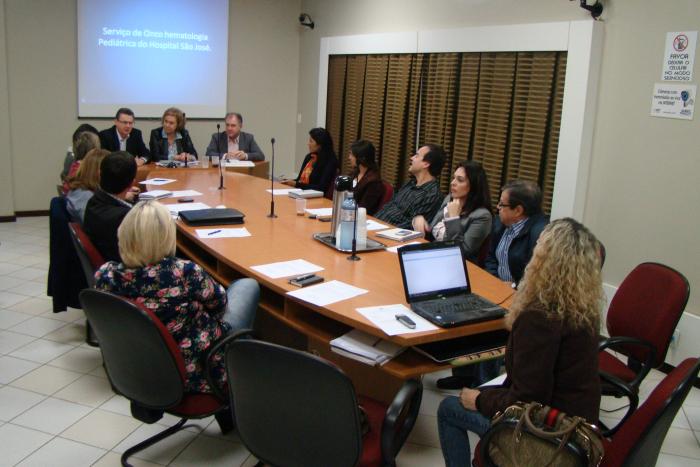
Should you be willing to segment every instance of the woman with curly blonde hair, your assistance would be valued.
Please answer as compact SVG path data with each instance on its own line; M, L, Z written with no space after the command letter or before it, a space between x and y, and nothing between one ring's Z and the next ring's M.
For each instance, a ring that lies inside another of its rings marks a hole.
M511 331L506 350L506 368L508 376L503 385L479 390L464 388L459 397L449 397L443 400L438 410L438 426L443 453L447 467L470 465L468 430L480 436L488 429L493 415L517 401L536 401L556 408L570 415L578 415L593 423L597 422L600 402L600 388L598 374L598 331L603 298L601 272L600 243L588 229L574 219L566 218L551 223L542 231L505 322Z

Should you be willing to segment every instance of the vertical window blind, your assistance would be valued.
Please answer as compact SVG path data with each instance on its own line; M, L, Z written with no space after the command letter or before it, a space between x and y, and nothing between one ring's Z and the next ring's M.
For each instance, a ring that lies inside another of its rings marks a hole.
M448 160L440 178L441 189L446 193L455 165L466 158L483 163L491 186L492 203L496 205L500 187L509 180L518 178L535 181L543 188L545 212L551 208L567 56L566 52L501 52L493 53L392 54L386 55L336 55L329 58L326 125L334 140L336 151L341 159L341 171L348 173L347 153L352 142L360 138L372 141L377 148L382 177L397 188L407 180L408 157L421 145L429 143L441 144L448 153Z

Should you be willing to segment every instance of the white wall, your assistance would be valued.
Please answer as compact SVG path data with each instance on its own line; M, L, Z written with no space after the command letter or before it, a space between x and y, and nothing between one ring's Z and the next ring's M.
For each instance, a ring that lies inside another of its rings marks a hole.
M0 216L8 216L13 214L13 190L11 146L10 129L10 119L8 99L8 71L7 67L5 17L5 0L0 0L0 166L6 168L0 172Z
M65 152L73 131L80 123L87 122L101 129L112 125L112 120L77 120L76 0L0 0L0 101L0 164L7 170L0 171L0 216L12 215L17 211L47 210L50 198L54 195ZM245 130L254 133L259 144L269 157L271 136L277 139L277 167L287 172L293 172L298 73L299 29L297 18L300 10L300 0L229 0L229 67L227 108L243 113ZM203 153L212 133L216 131L215 121L188 121L188 127L198 151ZM150 130L160 125L159 121L138 119L136 125L148 137ZM138 77L124 76L125 85L138 86ZM207 70L187 71L201 74Z

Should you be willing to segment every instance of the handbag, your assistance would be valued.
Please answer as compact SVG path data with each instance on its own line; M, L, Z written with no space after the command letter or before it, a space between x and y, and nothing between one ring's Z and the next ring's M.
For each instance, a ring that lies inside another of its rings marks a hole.
M494 415L491 427L481 441L481 458L486 460L485 465L494 465L506 467L546 467L550 466L565 467L590 467L599 465L604 452L601 433L597 427L576 416L570 416L556 409L535 402L525 403L519 402Z

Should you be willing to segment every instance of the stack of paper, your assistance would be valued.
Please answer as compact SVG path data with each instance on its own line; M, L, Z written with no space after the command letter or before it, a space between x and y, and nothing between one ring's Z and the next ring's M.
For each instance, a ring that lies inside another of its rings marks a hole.
M168 197L172 195L172 191L162 190L150 190L152 191L143 192L139 194L139 200L145 201L148 200L155 200L164 198Z
M332 351L348 358L353 359L371 365L382 365L402 352L405 348L398 345L370 335L359 330L355 329L340 337L335 339L330 342Z

